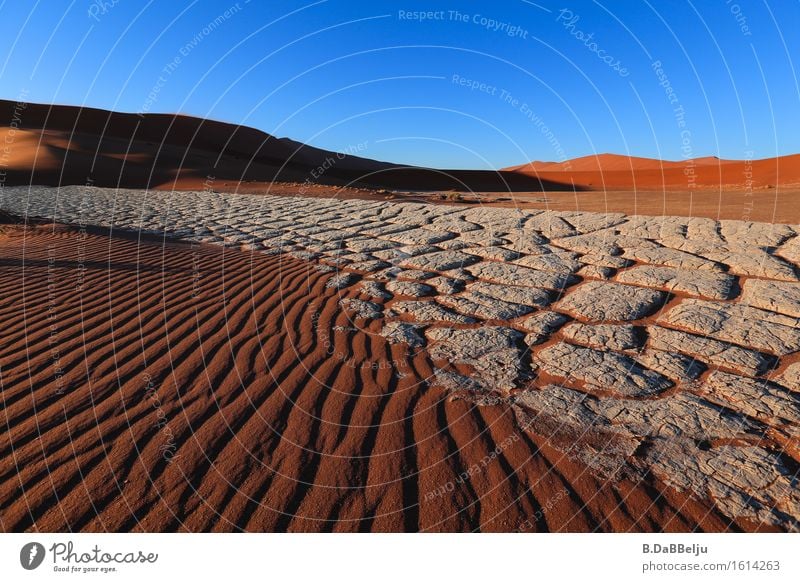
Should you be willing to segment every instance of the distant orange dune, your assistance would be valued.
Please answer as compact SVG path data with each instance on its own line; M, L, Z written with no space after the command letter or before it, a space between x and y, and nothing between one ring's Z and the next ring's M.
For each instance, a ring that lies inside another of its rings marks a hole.
M683 190L719 188L728 189L767 189L779 186L800 186L800 154L756 160L724 160L712 156L680 161L670 161L612 154L599 154L558 162L535 162L507 168L507 170L549 181L574 184L582 190Z

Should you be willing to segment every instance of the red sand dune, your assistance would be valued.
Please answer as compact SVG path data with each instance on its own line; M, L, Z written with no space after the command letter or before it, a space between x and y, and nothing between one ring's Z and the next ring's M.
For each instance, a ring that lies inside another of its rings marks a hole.
M43 184L47 185L84 184L113 187L179 189L196 189L226 183L288 181L379 188L437 190L522 191L572 189L569 185L541 181L537 178L514 172L439 170L398 165L326 151L283 138L277 138L253 128L181 115L119 113L89 108L27 104L23 107L14 102L0 101L0 137L8 148L4 158L7 185Z
M544 180L571 183L584 190L681 190L704 189L766 189L781 186L800 186L800 155L794 155L757 160L724 160L713 157L706 157L682 161L669 161L611 154L600 154L559 162L534 162L505 169Z
M0 531L399 531L631 531L750 530L753 524L730 521L704 503L655 482L604 481L538 436L518 432L512 411L504 406L481 407L448 399L443 391L422 383L433 371L426 352L409 353L403 345L389 345L373 327L358 329L338 307L339 293L324 286L329 276L291 258L209 246L174 243L52 225L22 227L5 225L0 233L0 310L5 328L1 358L3 389L0 492ZM499 450L492 463L483 460Z

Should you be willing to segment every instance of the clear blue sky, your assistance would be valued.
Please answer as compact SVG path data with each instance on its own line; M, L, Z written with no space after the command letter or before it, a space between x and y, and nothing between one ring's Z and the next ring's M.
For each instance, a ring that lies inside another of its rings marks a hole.
M82 105L125 111L179 112L254 126L268 132L339 151L358 148L363 156L392 161L452 168L495 168L536 160L558 160L604 151L670 159L714 155L726 158L765 157L800 152L800 2L785 0L715 0L527 2L523 0L475 1L236 1L5 0L0 6L4 31L0 38L0 98ZM414 11L438 11L420 21ZM475 89L459 80L476 81Z

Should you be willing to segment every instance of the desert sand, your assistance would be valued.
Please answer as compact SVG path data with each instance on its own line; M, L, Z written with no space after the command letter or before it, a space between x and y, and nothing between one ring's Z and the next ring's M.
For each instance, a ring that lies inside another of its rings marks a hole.
M285 531L734 531L797 530L800 525L797 436L800 425L800 225L689 217L636 215L333 198L37 186L3 189L2 211L36 220L4 226L1 240L2 309L10 340L0 355L3 385L3 457L13 459L0 481L3 530Z

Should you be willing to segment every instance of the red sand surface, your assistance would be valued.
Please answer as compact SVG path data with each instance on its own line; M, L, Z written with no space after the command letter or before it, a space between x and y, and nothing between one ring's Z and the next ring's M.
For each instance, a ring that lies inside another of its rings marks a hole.
M462 401L447 401L444 391L426 386L433 367L425 352L409 354L404 346L388 344L373 327L357 328L337 306L339 293L324 286L328 276L297 260L211 246L193 245L50 225L28 226L4 225L0 237L0 307L4 324L0 445L0 528L4 531L413 531L627 531L750 530L753 524L729 521L703 503L655 482L606 482L535 434L519 432L511 410L504 406L477 407Z

